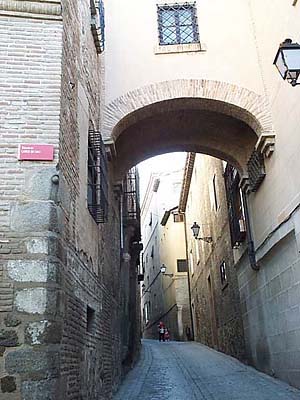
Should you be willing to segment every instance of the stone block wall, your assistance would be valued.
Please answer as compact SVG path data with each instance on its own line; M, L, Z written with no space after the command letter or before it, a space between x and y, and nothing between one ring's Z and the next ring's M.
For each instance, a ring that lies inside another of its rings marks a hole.
M192 236L192 232L188 232L188 252L194 263L194 272L191 271L191 291L192 307L196 340L225 353L241 359L245 358L245 348L237 276L234 266L233 251L231 245L226 194L223 173L222 161L214 158L202 155L196 155L195 165L187 205L186 217L188 221L198 221L202 223L199 237L212 236L212 243L197 241ZM221 282L220 265L225 260L227 278L226 282ZM216 193L214 193L213 178L215 182ZM199 246L197 251L195 246Z
M18 399L26 400L95 399L110 400L120 380L122 373L121 305L123 296L121 287L130 286L130 281L120 284L120 230L119 201L113 191L113 175L109 164L109 208L108 223L97 226L87 209L87 148L89 127L99 131L101 117L103 76L104 67L102 56L97 55L90 27L90 1L45 0L33 2L19 1L3 3L6 9L0 9L1 60L0 83L0 170L0 381L0 397L5 400ZM55 156L53 162L18 161L18 143L47 143L55 145Z
M57 194L57 186L50 180L57 172L56 165L58 157L61 71L62 33L62 23L57 11L57 4L47 9L44 4L36 4L34 11L27 2L23 2L23 13L19 7L20 3L2 2L0 12L0 34L1 38L0 63L0 100L1 104L0 121L0 266L0 397L4 399L41 399L41 389L45 388L44 398L55 398L57 391L57 381L59 366L59 346L62 324L60 304L61 298L60 284L61 274L58 261L54 256L58 229L57 209L54 200ZM55 160L51 162L22 162L18 160L18 147L19 143L46 143L55 145ZM29 18L35 10L39 13L40 18Z
M247 264L247 260L241 259L238 265L238 278L239 282L245 335L247 356L252 364L259 369L287 382L299 388L300 375L300 271L299 249L295 236L294 229L289 234L285 234L259 261L260 272L253 272ZM293 225L297 216L293 217L289 223Z

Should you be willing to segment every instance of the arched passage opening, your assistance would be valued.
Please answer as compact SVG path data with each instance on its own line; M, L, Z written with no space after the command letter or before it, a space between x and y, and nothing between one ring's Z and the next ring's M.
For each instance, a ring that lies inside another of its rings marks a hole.
M150 157L161 154L178 151L203 153L228 161L237 168L242 175L246 173L246 165L258 139L259 125L253 118L252 122L257 131L243 120L232 115L234 111L242 116L241 110L236 107L231 106L231 115L224 104L218 101L197 99L181 98L180 99L166 100L142 108L125 117L116 127L114 134L119 131L115 141L116 158L115 163L115 176L117 180L122 178L129 168Z
M190 79L160 82L134 90L114 100L106 107L103 128L103 135L107 143L113 144L116 156L114 160L115 179L120 181L130 167L145 159L163 153L175 151L193 151L208 154L228 161L238 169L243 175L246 171L245 167L259 137L272 132L272 122L264 97L241 87L223 82Z

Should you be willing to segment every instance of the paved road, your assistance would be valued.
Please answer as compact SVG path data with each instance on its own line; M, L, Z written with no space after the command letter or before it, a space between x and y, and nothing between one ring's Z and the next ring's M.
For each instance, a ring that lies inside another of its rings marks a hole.
M140 361L134 369L129 373L114 400L300 400L300 392L281 382L244 365L236 360L223 354L196 343L182 343L178 342L160 343L158 341L144 340Z

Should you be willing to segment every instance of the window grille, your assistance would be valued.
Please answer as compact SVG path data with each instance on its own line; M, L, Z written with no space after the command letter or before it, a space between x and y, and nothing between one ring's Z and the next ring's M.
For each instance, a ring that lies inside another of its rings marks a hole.
M181 44L198 43L199 41L198 25L197 21L196 2L192 3L184 2L186 3L181 3L158 5L158 17L159 39L159 44L164 45Z
M239 186L240 178L238 173L236 169L227 163L224 174L228 208L231 239L232 247L237 247L244 241L246 236L246 232L244 220L243 208L240 190Z
M183 259L177 259L177 272L187 272L187 260Z
M108 181L107 160L106 153L100 132L90 130L88 140L88 187L87 192L88 208L91 215L97 224L107 222L108 216Z
M251 189L252 192L256 192L261 184L265 177L265 171L263 155L256 150L251 154L251 155L249 160L247 164L249 178L249 182Z
M134 167L129 170L124 181L124 208L123 213L125 221L130 221L134 220L139 221L140 215L139 187L139 178L137 169L138 168Z

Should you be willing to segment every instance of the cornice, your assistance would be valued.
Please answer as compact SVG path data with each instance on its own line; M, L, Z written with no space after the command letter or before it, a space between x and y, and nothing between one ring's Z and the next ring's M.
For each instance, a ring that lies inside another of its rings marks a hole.
M40 19L51 20L62 20L61 0L0 0L0 15L5 16L10 16L24 18Z

